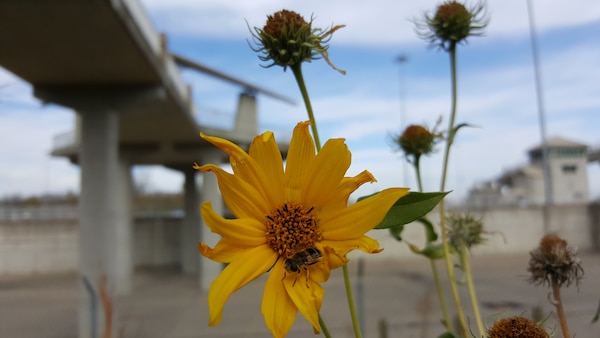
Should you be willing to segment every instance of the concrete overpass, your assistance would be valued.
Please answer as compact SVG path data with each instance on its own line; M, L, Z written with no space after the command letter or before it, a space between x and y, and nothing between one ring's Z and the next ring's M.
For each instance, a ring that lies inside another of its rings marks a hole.
M159 164L179 170L184 174L185 211L182 266L185 272L199 274L199 285L206 287L219 271L221 266L200 259L196 249L197 239L213 243L216 239L201 226L198 205L205 200L212 200L216 209L223 209L215 178L211 174L203 178L202 194L197 193L195 172L191 168L192 163L222 162L223 154L199 138L199 131L226 137L243 146L248 145L257 131L255 95L261 91L268 95L274 94L245 83L237 83L247 90L240 97L235 129L231 131L207 129L197 125L189 89L180 78L176 63L202 70L199 65L180 57L174 58L165 48L165 39L154 30L138 0L66 0L59 2L43 0L0 0L0 65L32 85L33 95L43 101L72 108L77 114L73 133L53 149L53 155L68 157L81 168L80 209L80 268L81 282L79 314L79 337L97 337L106 321L98 302L99 281L106 275L111 298L131 293L133 272L132 255L131 166L138 164Z

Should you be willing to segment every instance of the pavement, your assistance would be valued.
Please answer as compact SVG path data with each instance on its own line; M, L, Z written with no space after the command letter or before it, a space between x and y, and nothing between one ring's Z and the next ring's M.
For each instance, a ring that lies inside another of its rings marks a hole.
M133 295L118 299L115 305L119 316L118 326L122 337L133 338L270 337L269 331L265 328L260 308L265 277L260 278L233 294L225 307L221 324L216 327L208 327L207 295L196 288L196 277L182 275L177 269L155 268L136 270ZM352 259L349 268L358 308L362 316L363 337L436 337L443 332L440 322L441 315L428 261L420 258L408 258L390 261L368 259L367 254L365 260L364 276L359 279L357 259ZM77 305L79 282L76 273L64 274L21 276L0 276L0 338L75 338L77 334ZM533 311L546 318L545 327L557 337L561 336L553 306L548 299L549 288L530 285L527 281L528 254L521 255L472 257L475 285L484 321L490 326L498 318L521 314L531 319ZM580 253L585 271L584 279L578 288L574 286L564 289L562 295L571 334L578 338L600 337L600 322L590 323L600 303L600 253ZM321 313L333 337L354 337L346 300L341 269L337 269L325 285L327 291ZM302 317L298 316L288 337L313 337L312 328ZM472 327L476 331L466 287L460 286L461 300ZM442 262L437 263L443 281L448 280ZM448 305L454 309L449 290L445 290Z

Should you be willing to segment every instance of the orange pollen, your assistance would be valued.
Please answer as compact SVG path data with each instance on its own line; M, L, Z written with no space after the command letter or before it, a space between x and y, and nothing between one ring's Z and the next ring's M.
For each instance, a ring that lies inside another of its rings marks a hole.
M285 259L289 259L297 253L315 246L315 243L322 240L322 230L318 227L319 220L313 212L315 210L313 207L307 208L305 206L293 202L284 204L267 215L266 232L266 237L268 245L281 257Z

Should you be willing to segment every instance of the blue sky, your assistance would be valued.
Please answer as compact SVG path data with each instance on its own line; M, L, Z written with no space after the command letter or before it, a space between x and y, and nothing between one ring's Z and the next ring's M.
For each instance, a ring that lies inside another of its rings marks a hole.
M379 182L363 188L364 193L402 184L415 189L413 174L398 153L394 153L386 139L388 134L400 132L401 123L417 123L432 126L441 115L443 119L442 128L446 127L450 103L449 59L447 53L431 48L415 34L412 19L434 9L438 1L393 1L377 0L366 2L306 0L301 2L267 0L243 2L231 0L142 0L143 4L157 31L167 34L170 50L216 69L296 99L299 104L294 107L260 95L258 99L261 130L275 130L276 137L287 138L295 124L307 118L292 74L277 67L265 69L248 45L250 34L246 24L263 27L267 15L284 8L297 11L308 19L314 14L314 25L325 28L335 24L348 25L335 33L330 43L330 58L338 67L347 70L345 77L334 71L321 59L303 67L322 139L345 137L354 157L350 175L368 168ZM488 3L489 24L484 37L473 37L458 49L459 95L457 122L477 126L461 129L451 159L448 185L456 199L463 198L475 183L497 177L502 171L526 163L526 150L540 143L540 137L526 0L502 0ZM560 136L596 147L600 146L600 41L600 3L596 0L561 1L557 0L533 0L540 57L548 136ZM79 170L66 160L49 157L53 137L72 128L74 113L58 106L43 106L32 97L30 86L0 69L0 131L4 145L0 148L0 196L78 190ZM232 127L239 87L185 69L183 79L192 85L198 120L204 124L226 128ZM183 179L178 173L156 167L135 167L136 180L144 181L153 191L179 191ZM422 160L425 190L439 190L442 147L437 153ZM588 165L592 197L600 198L600 163ZM409 60L401 65L393 62L400 53Z

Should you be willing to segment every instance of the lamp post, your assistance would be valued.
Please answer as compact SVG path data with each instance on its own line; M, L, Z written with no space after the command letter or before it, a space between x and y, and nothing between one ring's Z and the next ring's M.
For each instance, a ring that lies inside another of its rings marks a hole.
M407 124L406 115L406 79L404 66L408 61L407 56L403 54L399 54L395 59L395 63L399 64L399 89L400 111L400 132L402 133L405 128ZM408 172L406 164L406 161L402 161L403 183L402 181L403 186L408 186Z
M527 5L529 22L532 53L534 70L536 93L538 111L542 146L541 144L542 154L544 184L544 204L543 208L544 212L544 232L549 233L549 210L553 202L553 187L552 178L549 161L549 152L546 134L546 124L544 107L543 92L537 44L533 11L533 5L531 0L527 0Z

